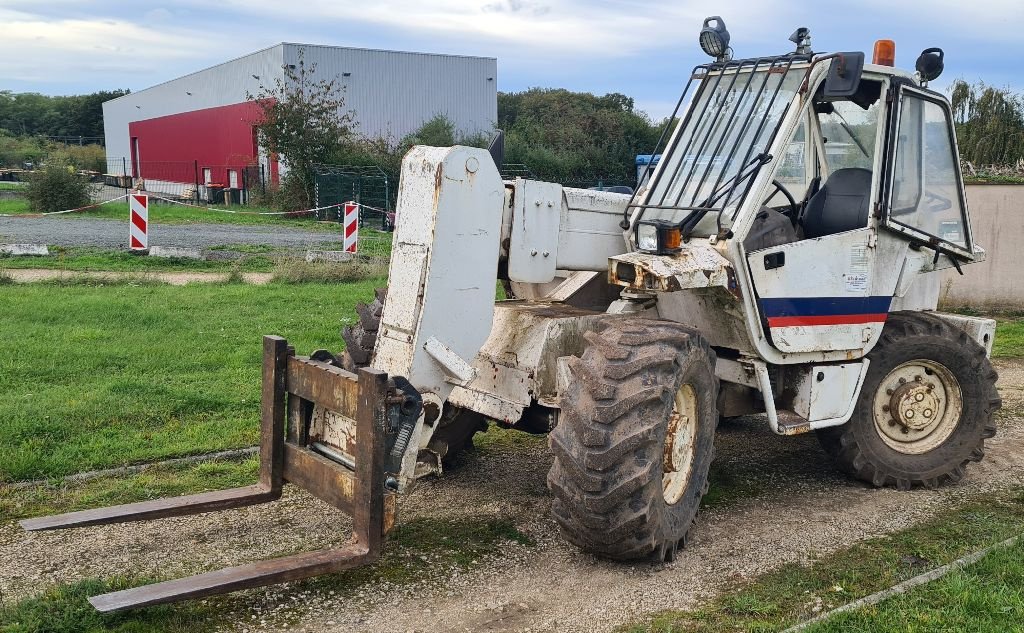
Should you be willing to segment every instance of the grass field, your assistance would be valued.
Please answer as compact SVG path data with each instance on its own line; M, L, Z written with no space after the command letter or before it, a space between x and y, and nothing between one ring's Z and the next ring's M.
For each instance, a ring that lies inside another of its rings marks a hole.
M979 500L944 512L907 530L883 537L871 539L823 557L807 565L792 563L746 583L740 584L702 608L690 611L669 611L656 614L645 621L619 629L621 633L709 633L721 631L780 631L798 622L876 592L989 545L1019 534L1024 522L1024 494L1019 491ZM992 571L972 581L970 592L944 604L945 591L966 579L962 576L947 577L946 582L922 587L918 599L929 605L931 626L912 625L912 614L900 600L880 604L876 608L820 624L815 633L850 631L1000 631L1020 629L1000 627L999 623L1020 622L1022 559L1002 566L1003 556L979 563ZM999 612L986 614L993 625L986 628L963 627L956 624L997 604Z
M150 199L149 220L154 223L170 224L213 223L284 226L329 232L338 232L338 224L334 222L319 222L311 217L294 217L275 215L260 215L212 211L204 208L165 203ZM53 217L62 221L85 217L116 219L126 219L128 215L128 206L126 202L112 202L107 204L79 212L59 215ZM33 213L24 199L0 199L0 214L20 215ZM274 210L267 208L252 206L234 206L227 209L238 211L265 212Z
M970 631L976 633L1001 633L1009 631L1020 631L1024 626L1024 541L1018 541L1013 547L996 549L980 561L931 583L914 589L905 594L887 599L880 604L836 615L824 622L808 628L806 633L844 633L852 631L898 631L906 633L928 633L934 631Z
M995 357L1024 357L1024 319L1016 319L1012 320L1000 320L997 326L996 336L993 345L993 350L992 355Z
M149 257L124 250L114 250L89 247L67 247L51 245L49 256L25 256L17 257L0 255L0 269L31 269L35 268L74 271L148 272L166 271L225 272L235 269L245 272L270 272L274 266L274 249L269 248L256 253L251 246L239 245L242 256L235 260L199 260L184 258Z
M257 442L262 334L285 335L301 354L322 346L337 351L343 346L338 329L355 320L354 304L372 299L372 291L384 280L367 280L347 284L191 285L180 287L152 284L87 285L19 284L4 286L0 333L10 351L0 356L0 446L0 481L54 477L80 471L169 457L251 445Z

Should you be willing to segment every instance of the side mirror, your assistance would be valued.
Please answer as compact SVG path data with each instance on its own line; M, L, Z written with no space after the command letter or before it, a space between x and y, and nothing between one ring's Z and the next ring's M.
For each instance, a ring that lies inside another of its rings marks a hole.
M863 52L844 52L836 54L832 61L822 89L822 97L827 100L832 99L841 99L850 97L857 93L859 86L863 69L865 56Z

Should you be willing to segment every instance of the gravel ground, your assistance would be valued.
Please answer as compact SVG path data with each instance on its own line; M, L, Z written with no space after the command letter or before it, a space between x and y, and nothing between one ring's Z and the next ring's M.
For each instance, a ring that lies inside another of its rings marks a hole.
M202 248L230 244L268 245L276 247L305 248L317 244L343 241L341 232L311 231L287 227L221 224L203 224L169 225L152 223L150 227L150 245L186 248ZM128 226L124 221L98 218L30 218L0 217L0 243L35 243L68 246L88 246L106 248L122 248L126 246Z
M659 609L690 608L708 599L735 580L756 576L790 561L805 561L864 539L905 528L952 504L983 492L1024 484L1024 362L999 362L1000 389L1005 401L999 435L988 443L986 460L970 467L964 482L934 491L901 492L868 488L837 473L812 436L780 437L770 434L756 418L721 425L717 441L718 463L731 480L758 490L742 500L703 513L689 545L674 563L624 565L597 560L564 543L547 513L549 502L544 481L551 459L540 441L510 446L492 445L440 480L425 481L400 503L400 522L419 517L508 518L534 541L532 546L513 545L461 572L443 568L416 583L397 585L376 577L353 591L314 591L304 584L256 590L225 599L237 631L605 631ZM6 596L27 595L54 581L120 574L179 575L342 542L347 535L348 519L301 492L292 490L279 503L206 515L130 525L87 528L65 532L24 533L13 524L0 525L0 590Z

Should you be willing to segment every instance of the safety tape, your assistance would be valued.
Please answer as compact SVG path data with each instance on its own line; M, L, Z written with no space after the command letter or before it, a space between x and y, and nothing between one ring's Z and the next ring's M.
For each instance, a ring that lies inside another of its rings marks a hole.
M341 203L299 211L275 212L265 212L245 211L215 208L191 204L150 194L150 197L162 201L192 208L201 209L210 211L234 214L247 215L291 216L294 217L312 214L318 211L324 210L341 206L346 203Z
M92 204L77 208L59 211L35 213L31 214L0 214L0 217L34 218L72 213L99 207L106 204L127 198L129 194L126 194L115 198L101 202Z
M347 203L340 203L304 210L280 212L260 212L223 209L191 204L159 196L148 194L150 198L161 201L197 209L233 214L248 215L282 216L299 217L315 213L319 211L340 207ZM129 193L101 202L73 209L58 211L27 214L0 214L1 217L35 218L83 211L128 198ZM370 207L363 207L379 211L383 210Z

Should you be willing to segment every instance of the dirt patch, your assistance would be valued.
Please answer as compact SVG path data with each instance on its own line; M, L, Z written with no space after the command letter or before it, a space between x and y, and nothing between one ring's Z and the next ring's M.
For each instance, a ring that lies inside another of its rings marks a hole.
M964 482L938 490L902 492L867 488L837 473L812 436L777 437L755 417L725 424L719 428L717 467L728 474L728 483L752 496L737 495L701 514L690 545L673 564L613 564L582 553L562 541L548 511L545 476L551 460L543 442L529 438L513 442L500 435L442 479L427 481L400 502L400 522L421 518L491 517L510 521L533 545L510 544L503 553L463 569L399 583L371 576L353 591L302 584L256 590L225 599L225 606L237 614L235 630L350 631L604 631L656 610L692 608L737 581L760 574L789 561L806 561L864 539L905 528L954 503L984 492L1024 484L1024 364L1016 360L996 363L1005 404L998 436L989 442L985 461L970 467ZM28 595L53 582L117 574L174 576L343 542L351 521L303 493L291 491L279 503L207 515L124 526L89 528L66 532L26 534L13 524L0 526L0 589L6 597Z

